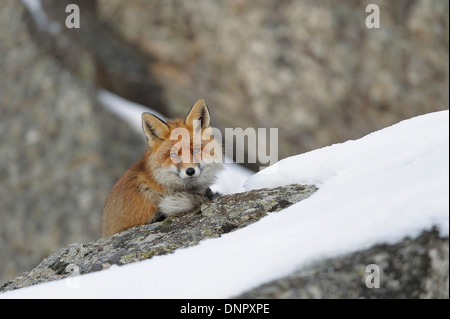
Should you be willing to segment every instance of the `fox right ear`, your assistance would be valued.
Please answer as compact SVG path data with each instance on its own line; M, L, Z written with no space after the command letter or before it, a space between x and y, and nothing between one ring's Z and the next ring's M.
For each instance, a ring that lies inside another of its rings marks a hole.
M150 113L142 113L142 127L147 139L148 145L152 148L158 140L162 140L166 139L170 131L169 127L166 122L165 122L156 116Z

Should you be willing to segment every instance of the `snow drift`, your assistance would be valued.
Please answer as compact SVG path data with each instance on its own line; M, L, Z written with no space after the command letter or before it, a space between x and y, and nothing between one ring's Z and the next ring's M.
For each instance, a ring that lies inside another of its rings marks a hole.
M275 214L270 215L243 229L226 234L219 238L206 240L194 247L178 250L173 254L154 257L148 260L125 266L113 266L107 270L9 292L2 294L1 298L196 298L225 298L234 296L268 281L287 275L311 263L327 258L364 249L378 243L395 243L407 236L416 237L422 231L437 227L443 237L449 234L449 114L447 110L417 117L368 135L358 140L334 145L285 159L248 179L244 185L247 190L256 188L280 186L295 183L316 185L319 189L314 195Z

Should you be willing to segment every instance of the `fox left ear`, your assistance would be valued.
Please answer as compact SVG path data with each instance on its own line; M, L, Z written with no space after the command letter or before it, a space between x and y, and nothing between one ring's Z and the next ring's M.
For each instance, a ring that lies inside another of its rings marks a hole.
M156 116L150 113L144 112L141 117L142 119L142 127L147 139L148 144L152 149L158 140L162 141L167 138L170 132L169 127L167 123Z
M201 129L202 128L206 128L210 126L210 113L208 108L204 100L202 99L196 102L191 108L188 113L187 118L186 116L185 123L189 126L194 125L194 121L196 120L200 121L201 125L201 127L196 127L197 131Z

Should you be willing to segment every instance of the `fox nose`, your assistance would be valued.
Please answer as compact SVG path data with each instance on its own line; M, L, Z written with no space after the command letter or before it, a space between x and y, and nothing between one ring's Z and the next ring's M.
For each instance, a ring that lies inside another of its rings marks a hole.
M191 168L187 168L186 171L185 171L188 176L193 176L195 173L195 169L190 167Z

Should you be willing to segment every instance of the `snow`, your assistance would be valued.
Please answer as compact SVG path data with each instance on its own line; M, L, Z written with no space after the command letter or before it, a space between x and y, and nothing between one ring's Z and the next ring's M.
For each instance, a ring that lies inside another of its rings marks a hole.
M437 227L442 236L448 236L449 230L449 111L442 111L417 117L373 133L358 140L334 145L285 159L249 178L243 186L247 189L278 186L294 183L315 184L320 188L314 195L277 213L270 214L259 221L242 229L226 234L219 238L205 240L195 247L177 250L171 254L124 266L113 266L107 270L25 288L2 294L0 298L229 298L271 280L287 275L313 262L367 248L377 243L396 243L406 236L415 237L425 230Z
M97 97L100 103L130 125L138 134L143 134L142 128L141 115L145 112L149 112L157 116L163 120L167 119L161 114L157 112L152 109L125 99L111 92L106 90L100 89L97 94Z

